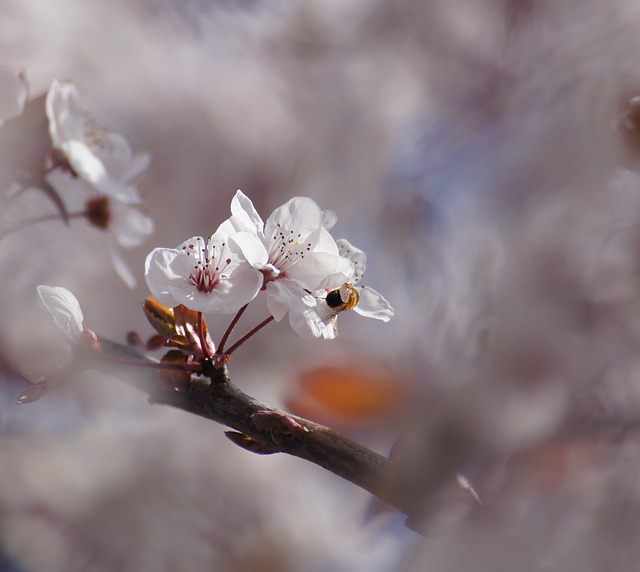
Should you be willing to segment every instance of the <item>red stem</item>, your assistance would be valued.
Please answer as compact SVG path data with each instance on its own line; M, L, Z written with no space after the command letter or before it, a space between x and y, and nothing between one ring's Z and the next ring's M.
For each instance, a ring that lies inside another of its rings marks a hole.
M226 355L230 355L237 349L246 341L250 338L260 330L274 320L274 316L270 316L259 324L246 334L233 344L225 354Z
M222 354L224 353L224 348L234 328L242 315L248 306L248 302L247 304L240 308L230 323L225 332L218 345L217 353Z

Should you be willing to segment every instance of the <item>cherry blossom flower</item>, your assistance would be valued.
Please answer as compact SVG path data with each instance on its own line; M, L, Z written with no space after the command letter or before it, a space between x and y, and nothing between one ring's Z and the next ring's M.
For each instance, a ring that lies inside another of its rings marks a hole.
M251 242L255 242L253 248L260 245L250 233L235 233L226 226L222 226L206 241L201 237L194 237L186 241L174 249L166 248L156 248L148 255L145 265L145 276L148 287L155 298L163 305L174 307L181 304L194 311L228 314L235 312L254 298L262 286L262 274L248 263L238 242L242 242L246 251L252 251Z
M346 239L339 239L337 242L341 256L350 261L353 269L351 273L338 272L324 278L318 288L313 294L318 302L315 308L316 320L310 319L306 323L308 333L316 337L322 336L326 339L334 339L337 334L337 315L343 311L352 310L362 316L377 319L387 323L394 315L394 310L387 300L378 292L366 286L359 284L364 274L366 267L366 254L361 250L353 246Z
M97 126L90 116L80 105L78 91L75 85L54 80L47 95L46 102L46 111L49 122L49 131L54 149L60 151L75 174L91 186L95 191L126 203L140 203L141 199L138 190L130 183L148 167L151 157L146 153L141 153L134 156L126 139L118 134L107 131Z
M353 268L348 260L340 256L336 243L327 229L335 223L336 217L332 211L323 211L312 199L305 197L295 197L274 211L264 224L250 199L238 190L231 204L232 216L222 224L231 229L250 232L259 239L263 248L249 252L241 245L248 261L263 274L269 310L276 321L281 321L288 312L291 327L299 333L308 331L307 322L314 319L316 300L309 292L326 277L337 272L352 272Z
M84 200L81 213L94 227L110 233L109 245L115 269L124 282L131 288L136 287L136 280L122 257L119 248L131 248L141 245L153 231L153 222L140 208L141 198L137 189L132 183L149 165L149 155L145 153L133 155L128 143L122 136L99 128L84 109L80 106L77 88L72 83L62 83L54 80L47 95L45 104L52 144L61 154L65 168L57 170L47 177L47 181L61 191L65 199L71 196L73 179L69 175L68 170L91 191L89 198Z

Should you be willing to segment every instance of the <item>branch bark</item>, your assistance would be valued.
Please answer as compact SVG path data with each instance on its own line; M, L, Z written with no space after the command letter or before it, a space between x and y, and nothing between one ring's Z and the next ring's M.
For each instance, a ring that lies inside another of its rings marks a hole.
M147 393L150 402L172 406L219 423L235 430L226 434L234 443L252 452L261 454L284 453L309 461L366 490L410 517L414 516L410 503L394 490L394 473L392 460L369 449L325 426L271 407L256 400L243 392L232 383L225 368L217 369L209 367L201 378L195 378L181 391L164 390L155 370L129 366L109 360L108 356L133 361L151 361L134 349L105 339L100 339L106 359L100 360L96 368L121 379Z

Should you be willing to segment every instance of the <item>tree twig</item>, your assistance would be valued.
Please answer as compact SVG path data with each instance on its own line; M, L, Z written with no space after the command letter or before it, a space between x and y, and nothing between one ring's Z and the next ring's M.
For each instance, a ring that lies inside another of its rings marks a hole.
M219 423L233 429L228 435L234 443L253 452L262 454L285 453L313 463L335 474L366 490L411 517L413 511L407 500L393 490L393 461L349 439L336 431L324 426L273 408L258 401L243 392L232 383L225 368L205 367L204 378L195 378L182 391L170 391L163 388L154 371L147 368L138 369L113 360L103 359L95 367L123 380L148 394L150 402L172 406ZM107 356L143 362L150 361L133 348L101 339L103 350Z

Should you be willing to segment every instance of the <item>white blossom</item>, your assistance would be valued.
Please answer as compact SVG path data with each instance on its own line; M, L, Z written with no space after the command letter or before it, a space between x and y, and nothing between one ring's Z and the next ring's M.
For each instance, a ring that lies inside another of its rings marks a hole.
M125 203L141 203L141 198L136 187L130 184L149 166L150 158L147 153L141 153L134 156L126 139L120 135L100 128L80 105L78 91L75 85L54 80L47 95L46 102L46 111L49 122L49 130L53 147L62 152L75 174L87 183L97 192L114 198Z
M309 291L329 275L339 272L349 272L353 270L350 262L339 255L338 246L325 226L335 224L336 216L332 211L323 211L312 199L305 197L295 197L273 211L265 224L255 209L250 199L238 190L231 204L232 216L223 224L230 229L250 232L258 238L263 248L249 252L244 249L248 261L263 273L269 311L278 322L288 313L291 326L297 333L307 333L307 322L314 319L316 300Z
M314 292L314 296L318 302L315 307L316 320L311 319L307 323L308 331L317 338L321 336L327 339L333 339L337 334L337 315L344 310L352 310L359 315L387 322L394 316L394 310L387 300L379 293L373 289L360 284L362 278L366 269L366 254L361 250L353 246L346 239L339 239L337 243L339 248L340 255L351 262L353 271L349 272L338 272L326 277Z
M242 242L247 250L251 250L250 242L258 243L251 234L228 232L228 227L221 227L206 241L201 237L194 237L186 241L174 249L166 248L156 248L148 255L145 265L145 278L150 291L161 304L172 307L182 304L194 311L228 314L235 312L254 298L262 286L262 274L247 262L241 248L238 243Z
M45 105L53 147L62 153L76 176L90 189L91 195L84 203L84 215L93 226L110 233L109 245L114 266L118 274L129 287L135 287L136 280L119 251L120 247L128 249L138 246L153 232L153 222L139 207L141 199L138 189L131 183L148 167L150 159L146 152L134 156L126 139L120 135L105 130L97 126L90 116L80 105L78 91L75 85L54 80L48 92ZM46 178L51 184L62 191L63 197L69 195L72 180L67 173L53 173Z

